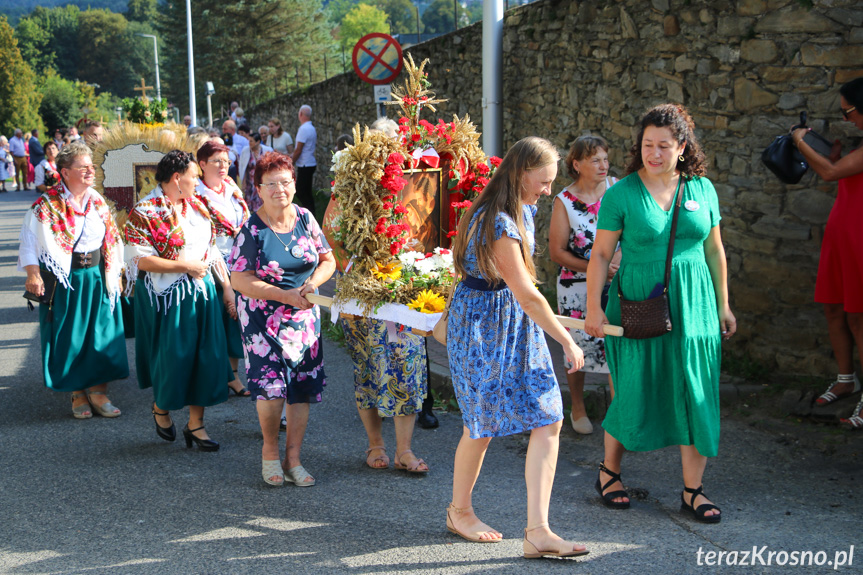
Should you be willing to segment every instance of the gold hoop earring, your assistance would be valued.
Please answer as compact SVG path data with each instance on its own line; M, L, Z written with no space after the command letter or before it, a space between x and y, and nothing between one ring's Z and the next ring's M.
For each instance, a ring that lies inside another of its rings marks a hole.
M685 161L685 159L683 155L682 154L678 157L678 161L681 162L681 163Z

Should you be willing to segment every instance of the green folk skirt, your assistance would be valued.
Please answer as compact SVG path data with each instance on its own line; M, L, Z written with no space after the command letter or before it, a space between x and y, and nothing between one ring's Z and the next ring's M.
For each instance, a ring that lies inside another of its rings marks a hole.
M40 304L40 335L44 378L46 386L56 391L69 392L79 391L115 380L128 378L129 372L122 315L119 305L115 305L113 310L104 286L102 266L83 269L72 269L69 278L71 290L58 283L54 297L52 319L48 319L48 305Z
M223 300L223 291L220 284L216 284L217 295L216 299L219 306L223 325L226 336L226 346L228 357L239 359L244 357L241 328L238 320L231 318L224 305Z
M139 388L144 389L152 387L156 404L162 410L178 410L189 405L208 407L224 402L228 397L228 383L234 377L226 352L225 333L215 287L211 277L204 278L205 292L184 293L186 285L175 287L168 307L165 299L150 295L142 278L137 280L135 294L136 363Z

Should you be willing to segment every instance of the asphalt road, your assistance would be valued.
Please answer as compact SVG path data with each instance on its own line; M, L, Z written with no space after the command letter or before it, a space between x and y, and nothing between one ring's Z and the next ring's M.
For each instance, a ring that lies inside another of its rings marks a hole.
M840 571L857 571L863 562L857 480L863 477L858 457L840 459L778 441L776 437L732 419L725 419L719 457L710 462L705 478L706 493L724 510L720 525L700 525L679 512L681 482L677 449L627 455L623 471L627 486L640 496L629 511L610 511L601 506L593 487L602 453L601 434L578 438L569 428L563 431L550 520L559 534L586 544L591 554L578 560L524 560L520 553L526 501L523 474L526 435L493 440L474 496L480 516L506 535L504 543L487 545L466 543L445 531L445 509L450 499L453 454L461 429L459 414L440 413L441 428L415 431L414 451L431 465L431 474L415 477L394 470L374 471L364 465L365 436L353 402L351 367L345 350L327 341L324 347L328 380L323 403L313 406L302 462L318 480L314 488L268 487L259 473L261 438L252 402L237 397L206 411L207 430L223 447L218 453L203 453L157 438L150 412L152 392L136 387L132 341L129 346L132 378L110 385L110 397L124 412L118 419L73 420L68 395L50 391L42 384L36 313L28 312L22 299L24 275L15 271L18 230L25 210L37 196L32 192L0 194L0 526L0 574L118 573L145 574L343 573L347 574L574 573L590 574L779 573L829 573L844 558ZM796 552L812 551L813 566L792 566ZM722 567L710 566L709 552L724 551ZM394 441L391 421L384 428L391 458ZM188 414L174 412L177 427L184 425Z

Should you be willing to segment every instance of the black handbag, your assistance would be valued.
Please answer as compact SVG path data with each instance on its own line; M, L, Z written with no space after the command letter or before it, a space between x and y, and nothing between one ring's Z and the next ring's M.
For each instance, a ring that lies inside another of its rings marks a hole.
M769 169L783 182L787 184L797 184L810 167L792 140L792 135L788 133L777 137L763 152L761 156L762 163ZM807 117L807 112L803 111L800 115L801 124L792 127L791 131L799 128L806 127Z
M684 177L681 173L678 183L676 200L672 207L673 212L671 234L667 253L664 282L661 286L661 293L642 301L633 301L624 299L619 278L617 285L618 295L620 302L621 325L624 330L624 337L631 339L645 339L662 336L672 330L669 307L668 290L675 237L679 212L686 185L681 189L681 183Z
M48 312L46 318L49 322L53 320L53 302L57 287L59 282L55 274L48 270L40 268L40 276L44 285L43 295L39 295L25 290L23 297L28 300L27 304L30 311L34 310L33 302L48 305ZM72 246L72 253L74 258L74 251L83 236L84 230L86 226L86 219L85 217L80 234Z

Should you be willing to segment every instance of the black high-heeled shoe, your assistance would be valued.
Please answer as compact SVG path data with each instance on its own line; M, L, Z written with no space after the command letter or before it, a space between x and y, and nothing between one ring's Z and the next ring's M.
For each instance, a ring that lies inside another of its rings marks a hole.
M686 511L692 514L693 518L704 523L719 523L721 520L721 511L719 507L709 503L705 503L693 509L694 502L698 495L706 496L703 492L703 485L695 489L684 487L684 492L681 493L681 511ZM719 514L709 515L704 514L710 510L716 510L720 512ZM690 498L689 503L687 503L684 494L690 494Z
M161 413L156 411L155 406L152 410L157 433L159 437L166 441L173 442L176 438L176 428L172 420L170 427L161 427L156 419L156 416L169 416L171 412L167 411Z
M599 474L596 482L595 487L601 498L605 506L612 509L626 509L630 508L630 501L622 502L617 502L613 499L629 496L625 490L619 490L607 493L604 493L605 489L616 482L622 483L620 474L610 471L602 461L599 465L599 472L605 473L611 477L603 486Z
M219 443L210 439L202 439L192 434L194 432L205 428L202 426L193 430L190 430L187 423L183 430L183 434L188 449L192 447L193 442L198 446L199 450L209 452L218 451L220 447Z

